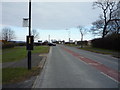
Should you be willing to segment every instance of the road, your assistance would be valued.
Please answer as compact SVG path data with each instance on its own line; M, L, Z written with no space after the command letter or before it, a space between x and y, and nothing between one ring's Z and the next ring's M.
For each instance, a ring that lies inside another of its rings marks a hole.
M33 86L33 88L118 88L118 81L119 83L118 76L118 59L116 58L114 58L108 55L104 55L91 52L77 49L75 48L62 45L56 45L58 46L51 47L50 52L47 59L45 66L41 74L41 75L38 76Z

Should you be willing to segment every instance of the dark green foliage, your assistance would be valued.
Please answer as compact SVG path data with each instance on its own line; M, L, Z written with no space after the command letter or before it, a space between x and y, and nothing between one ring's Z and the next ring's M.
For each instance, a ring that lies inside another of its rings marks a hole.
M84 44L82 45L88 45L88 41L80 41L76 42L78 43L78 45Z
M120 50L120 34L111 34L105 37L106 38L101 38L93 39L92 42L91 42L93 47L100 48L108 49L115 50Z
M26 43L22 42L24 43L16 43L16 46L26 46Z
M14 43L10 42L5 42L7 43L3 43L2 46L3 49L10 48L12 48L16 45Z

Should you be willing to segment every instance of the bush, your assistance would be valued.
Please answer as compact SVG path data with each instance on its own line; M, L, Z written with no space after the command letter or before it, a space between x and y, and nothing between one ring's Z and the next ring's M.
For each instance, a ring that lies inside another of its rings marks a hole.
M22 42L24 43L16 43L16 46L26 46L26 43Z
M12 48L16 45L14 43L10 42L5 42L7 43L3 43L2 46L3 49L10 48Z
M78 41L77 44L79 45L83 44L81 45L87 46L88 45L88 41Z
M119 48L120 42L120 34L113 34L109 35L107 37L103 38L101 38L93 39L92 42L91 42L93 47L100 48L108 49L115 50L120 50L120 46Z

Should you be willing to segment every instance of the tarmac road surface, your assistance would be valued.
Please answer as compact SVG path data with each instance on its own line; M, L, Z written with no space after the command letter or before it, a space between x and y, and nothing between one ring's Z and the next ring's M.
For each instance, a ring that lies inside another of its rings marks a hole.
M116 58L114 58L108 55L104 55L91 52L77 49L75 48L62 45L59 45L51 47L50 52L47 59L46 63L42 72L41 75L38 76L34 83L33 88L118 88L118 82L120 81L118 78L118 59Z

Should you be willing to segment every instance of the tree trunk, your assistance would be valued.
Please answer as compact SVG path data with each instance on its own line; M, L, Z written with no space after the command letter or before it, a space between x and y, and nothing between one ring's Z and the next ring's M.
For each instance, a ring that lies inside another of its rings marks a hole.
M103 29L103 31L102 38L104 38L106 34L106 32L107 24L106 23Z

